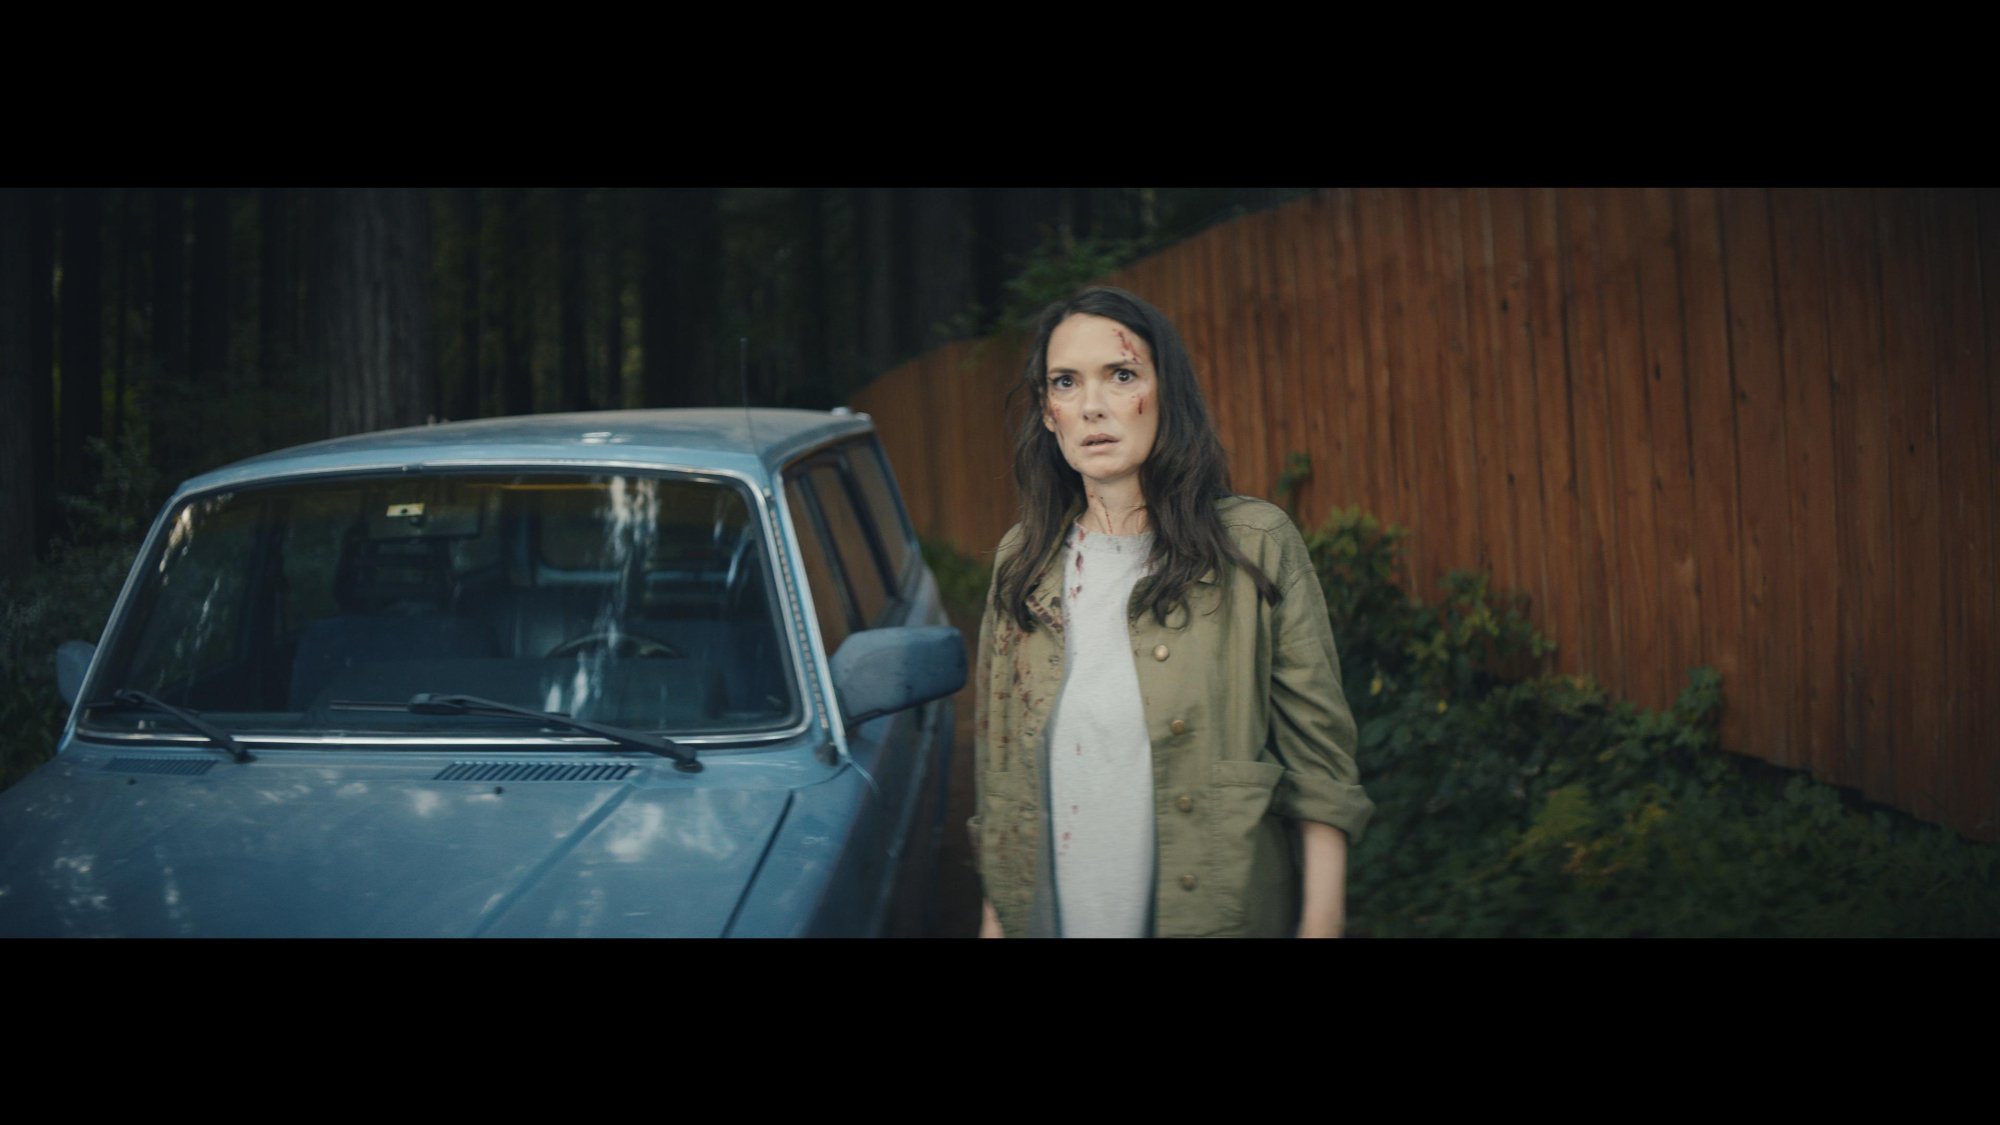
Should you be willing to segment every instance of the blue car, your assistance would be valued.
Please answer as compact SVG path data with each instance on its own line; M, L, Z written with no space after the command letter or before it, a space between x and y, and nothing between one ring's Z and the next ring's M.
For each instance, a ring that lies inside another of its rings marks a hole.
M0 797L0 934L16 936L802 936L907 933L932 879L964 647L946 619L869 419L845 412L686 410L534 416L440 425L338 439L257 457L186 481L156 520L97 647L73 641L58 656L59 678L73 709L56 757Z

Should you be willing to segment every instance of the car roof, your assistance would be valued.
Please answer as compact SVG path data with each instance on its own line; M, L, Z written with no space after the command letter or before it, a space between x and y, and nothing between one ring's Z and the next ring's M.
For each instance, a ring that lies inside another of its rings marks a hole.
M873 430L868 414L785 409L697 408L542 414L452 422L341 437L262 454L189 479L177 491L184 493L286 476L390 468L414 469L492 465L580 465L651 466L736 473L762 479L801 453L834 440Z

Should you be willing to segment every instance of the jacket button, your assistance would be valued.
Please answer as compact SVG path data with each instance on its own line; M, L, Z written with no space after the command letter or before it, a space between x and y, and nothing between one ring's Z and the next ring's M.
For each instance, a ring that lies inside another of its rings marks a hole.
M1187 725L1185 721L1180 719L1174 719L1170 724L1170 729L1173 734L1177 735L1184 734L1187 729Z
M1191 891L1196 888L1196 879L1194 875L1190 874L1181 876L1180 883L1184 890Z
M1168 659L1169 655L1169 648L1164 644L1158 644L1153 650L1153 655L1156 661L1164 661Z
M1184 794L1177 799L1176 804L1178 810L1184 813L1191 812L1193 805L1191 796Z

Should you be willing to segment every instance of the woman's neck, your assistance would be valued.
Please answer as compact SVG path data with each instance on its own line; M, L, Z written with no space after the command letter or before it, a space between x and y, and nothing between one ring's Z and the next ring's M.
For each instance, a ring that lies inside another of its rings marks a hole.
M1147 532L1151 526L1146 503L1136 479L1105 485L1085 481L1086 510L1079 520L1087 530L1113 536L1131 536Z

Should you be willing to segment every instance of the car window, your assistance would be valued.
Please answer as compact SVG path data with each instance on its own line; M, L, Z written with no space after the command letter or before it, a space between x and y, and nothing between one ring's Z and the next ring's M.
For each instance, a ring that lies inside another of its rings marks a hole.
M808 586L825 649L829 655L836 651L852 630L850 598L841 577L834 572L819 520L803 479L793 476L786 481L785 494L804 563Z
M212 706L216 679L249 657L244 648L244 609L253 575L245 564L255 553L256 531L267 515L267 505L223 494L182 508L170 525L154 578L173 584L176 597L163 600L133 641L142 662L171 669L184 684L188 706Z
M890 595L878 553L844 482L838 463L828 461L813 465L808 474L823 517L864 626L880 625Z
M348 702L405 703L417 693L467 694L615 725L685 734L770 729L796 719L795 666L781 621L765 536L748 489L732 481L677 474L483 472L363 476L267 486L199 499L172 512L160 546L138 571L139 584L92 684L96 699L130 687L197 710L226 727L312 734L334 730L423 730L447 720L387 710L354 713ZM99 711L90 721L129 728L135 718Z
M892 575L898 581L905 574L911 553L910 536L892 481L886 470L883 453L873 441L848 446L848 463L853 479L871 516Z

